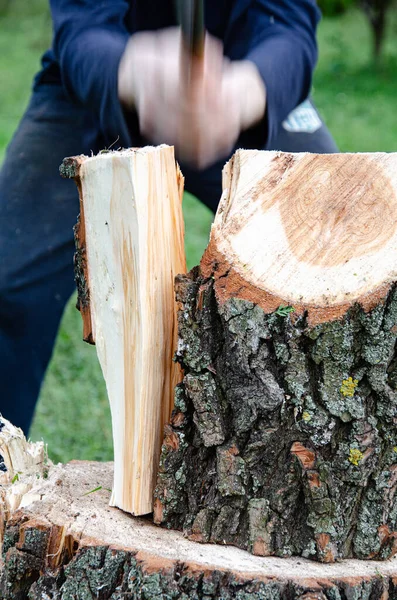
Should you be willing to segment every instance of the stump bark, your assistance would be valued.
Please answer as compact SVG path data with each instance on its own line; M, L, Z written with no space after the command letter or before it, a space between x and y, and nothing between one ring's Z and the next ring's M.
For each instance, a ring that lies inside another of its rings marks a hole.
M302 556L329 563L342 558L387 559L397 551L397 427L397 290L397 239L396 154L312 156L239 150L224 170L224 192L212 230L209 245L199 267L177 281L177 299L180 304L178 358L185 375L175 394L175 409L163 444L155 503L155 521L165 527L183 530L190 540L235 545L257 555Z
M392 600L397 598L397 569L396 558L385 563L350 560L326 566L303 559L261 558L232 547L202 545L184 538L181 533L158 528L147 519L133 517L117 509L108 506L113 475L113 465L75 461L66 465L50 466L47 479L38 478L30 496L6 521L2 555L3 560L0 576L0 597L5 600L213 600Z

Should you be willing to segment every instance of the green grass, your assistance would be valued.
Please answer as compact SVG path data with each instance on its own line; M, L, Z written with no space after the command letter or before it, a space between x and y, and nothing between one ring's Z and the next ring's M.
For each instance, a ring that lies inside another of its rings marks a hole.
M397 80L394 75L397 67L397 42L394 36L396 25L392 24L385 49L384 59L379 69L375 69L371 61L370 33L362 14L355 10L342 17L324 21L319 30L320 59L314 82L314 98L342 151L397 151L397 112L394 107L397 94ZM73 458L106 460L112 458L110 418L105 388L94 348L86 345L81 340L81 321L72 299L65 312L55 350L42 392L31 433L32 439L43 439L48 443L50 457L54 460L66 461ZM0 20L0 160L28 100L32 78L39 66L40 55L50 42L50 21L46 0L10 0L10 9ZM197 263L207 242L211 213L190 196L185 194L184 209L186 224L186 249L189 267Z
M39 63L42 52L49 44L51 39L51 22L46 0L29 0L25 3L21 0L0 0L0 8L9 6L5 16L0 19L0 161L3 155L4 150L28 101L32 78L39 67Z
M395 34L397 29L397 14L392 13L382 61L376 69L373 63L371 35L365 19L361 12L353 10L341 18L324 20L320 29L320 58L314 82L314 98L335 138L342 151L397 151L397 113L395 106L397 95L397 43Z

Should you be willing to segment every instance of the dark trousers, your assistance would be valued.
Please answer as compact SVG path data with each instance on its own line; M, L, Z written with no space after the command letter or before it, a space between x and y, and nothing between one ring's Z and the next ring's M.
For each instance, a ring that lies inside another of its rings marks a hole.
M90 115L66 99L61 88L55 85L41 85L34 92L29 106L8 148L0 176L0 413L28 433L40 388L51 354L64 307L74 290L72 259L74 250L73 229L79 209L77 191L73 181L60 179L59 166L64 157L84 153L96 152L99 148L87 148L83 142ZM225 160L200 173L181 165L186 179L186 188L215 211L221 192L221 170ZM335 152L337 147L323 124L315 133L308 133L283 130L274 146L277 150L294 151Z

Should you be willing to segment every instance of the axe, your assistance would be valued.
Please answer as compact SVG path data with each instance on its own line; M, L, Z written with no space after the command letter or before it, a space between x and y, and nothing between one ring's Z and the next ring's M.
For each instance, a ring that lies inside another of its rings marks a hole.
M184 75L187 87L187 91L190 92L195 79L202 73L203 65L205 36L204 13L204 0L176 0L177 14L182 33L182 58L185 75Z

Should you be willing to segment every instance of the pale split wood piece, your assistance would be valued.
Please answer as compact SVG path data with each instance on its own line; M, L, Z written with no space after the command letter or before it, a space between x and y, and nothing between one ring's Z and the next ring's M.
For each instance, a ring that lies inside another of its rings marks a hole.
M397 280L397 153L319 155L304 153L297 154L239 149L224 169L222 198L211 233L211 241L201 263L203 274L210 276L215 265L216 289L220 300L235 296L258 303L266 312L272 312L282 305L294 305L296 317L307 310L308 323L313 325L339 318L355 303L361 304L365 310L370 310L386 296L392 283Z
M80 223L76 232L76 266L80 308L83 316L85 340L95 343L107 388L112 415L115 467L113 492L110 504L138 516L152 512L153 496L164 424L169 421L173 405L173 391L181 376L179 367L173 360L177 337L174 277L186 270L184 247L184 228L182 212L183 177L175 161L173 147L161 146L104 153L91 157L80 157L65 160L60 173L76 178L80 194Z
M32 488L39 478L43 476L49 464L43 442L28 442L22 431L0 415L0 546L2 545L5 525L9 517L19 508L37 499L37 495L31 492Z

